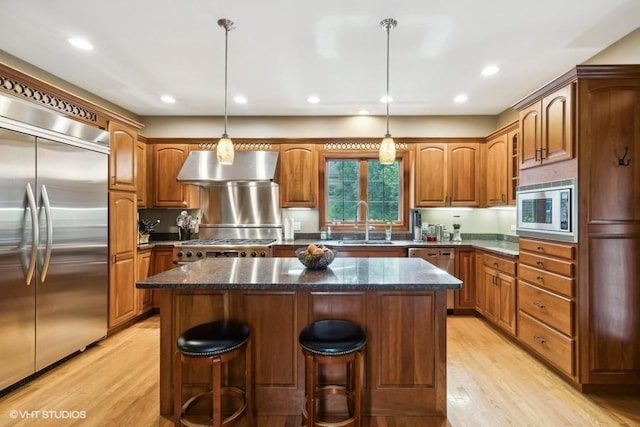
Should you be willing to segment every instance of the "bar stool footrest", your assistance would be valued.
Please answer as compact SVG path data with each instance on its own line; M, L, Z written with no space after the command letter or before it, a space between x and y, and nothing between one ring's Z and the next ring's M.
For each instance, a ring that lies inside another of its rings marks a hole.
M222 420L222 426L231 426L235 424L245 412L247 408L247 401L245 393L242 389L235 387L223 387L221 390L221 396L230 396L235 399L239 400L240 404L239 408L232 414ZM197 394L186 401L182 408L180 420L184 426L191 427L211 427L211 421L206 424L197 423L188 419L189 411L193 406L202 401L206 400L210 402L212 398L212 391L208 391Z

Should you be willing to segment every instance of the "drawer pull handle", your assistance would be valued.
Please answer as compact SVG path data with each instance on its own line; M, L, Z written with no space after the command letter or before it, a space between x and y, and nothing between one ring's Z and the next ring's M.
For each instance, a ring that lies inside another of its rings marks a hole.
M544 250L543 247L538 246L537 249L539 251L543 251Z
M545 308L546 306L542 303L538 301L534 301L532 304L537 307L541 309Z
M542 266L543 265L543 261L538 261L535 263L539 266Z
M494 262L493 265L494 267L498 267L498 263L496 262Z
M535 340L541 344L545 344L547 341L541 337L536 335L533 336L534 340Z
M545 278L541 276L538 276L535 278L539 281L543 281L544 279Z

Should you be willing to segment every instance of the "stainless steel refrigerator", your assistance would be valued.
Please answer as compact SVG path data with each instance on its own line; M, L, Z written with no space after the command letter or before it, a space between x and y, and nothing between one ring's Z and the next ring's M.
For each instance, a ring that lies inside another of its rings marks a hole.
M107 188L108 164L108 133L70 120L43 108L34 107L23 101L0 95L0 361L0 391L5 388L104 337L107 329L108 289L108 210Z

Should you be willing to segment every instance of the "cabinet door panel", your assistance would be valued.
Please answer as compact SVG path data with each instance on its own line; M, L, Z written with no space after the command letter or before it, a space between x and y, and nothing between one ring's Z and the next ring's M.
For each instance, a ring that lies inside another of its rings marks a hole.
M499 301L498 324L515 336L516 334L516 283L513 277L499 273Z
M539 164L539 151L541 143L541 104L538 102L533 105L519 112L520 130L519 152L520 160L519 169L525 169Z
M372 355L373 361L376 367L377 377L371 380L379 387L417 386L422 387L433 386L435 380L433 363L437 346L435 332L435 292L420 294L403 295L400 291L388 294L382 293L378 294L377 309L377 323L379 327L378 335L370 338L378 343L376 347L380 349L380 355ZM420 355L420 357L400 357L407 354Z
M638 107L640 103L640 92L639 88L613 87L589 92L590 101L588 115L592 141L611 141L607 144L601 143L591 143L591 151L589 173L592 185L583 191L589 191L589 222L606 221L640 221L640 185L640 113ZM620 166L617 159L625 153L626 148L629 166Z
M447 149L445 144L419 144L417 148L416 165L416 206L443 206L446 204L448 183L447 164L448 160L447 153Z
M455 206L479 206L480 174L480 148L479 144L456 144L451 147L449 164L450 172L450 183L449 187L450 205Z
M619 374L625 372L637 374L640 367L640 343L637 338L640 330L640 285L640 264L637 258L630 254L640 254L640 237L631 235L611 237L603 236L591 237L587 243L589 248L589 260L598 267L591 266L589 279L590 283L588 317L590 339L589 344L590 363L589 372L606 372Z
M314 144L296 145L284 144L279 148L281 149L280 168L280 198L282 207L315 207L317 204L318 178L317 165L317 158L315 154Z
M543 143L541 157L543 163L549 163L569 159L573 157L573 134L572 130L573 122L573 107L572 109L574 85L569 85L542 99L543 117L543 132L542 139Z
M298 347L297 342L297 329L296 293L292 291L284 292L279 293L273 292L246 292L242 294L242 306L244 311L241 317L253 327L251 340L255 355L253 376L255 383L262 386L285 387L296 387L296 372ZM274 347L280 349L276 352L270 350Z
M114 122L109 123L110 139L110 182L109 189L136 192L136 184L135 173L136 165L135 161L136 155L137 130Z
M506 134L501 136L488 142L487 147L486 190L487 206L497 206L507 204L507 186L508 182L507 169L507 143Z
M476 255L474 251L459 251L456 256L456 260L457 268L456 277L463 281L463 288L455 291L456 298L455 303L455 308L475 308L476 302Z

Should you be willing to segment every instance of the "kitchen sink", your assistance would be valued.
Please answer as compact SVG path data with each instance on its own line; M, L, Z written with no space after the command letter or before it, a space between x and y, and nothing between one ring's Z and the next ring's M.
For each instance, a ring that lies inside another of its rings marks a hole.
M384 240L339 240L338 243L340 245L392 245L393 243L392 241Z

